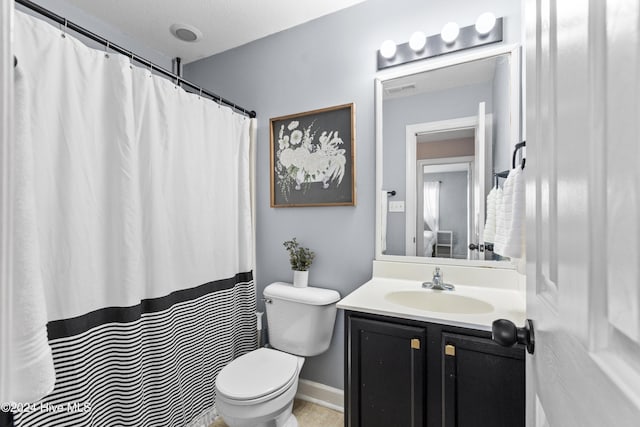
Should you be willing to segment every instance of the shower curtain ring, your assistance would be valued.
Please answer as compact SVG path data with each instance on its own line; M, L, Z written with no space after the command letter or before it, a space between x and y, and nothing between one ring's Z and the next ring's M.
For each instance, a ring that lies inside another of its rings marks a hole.
M130 69L133 69L134 55L132 51L130 51L130 58L131 56L130 63Z
M61 36L62 38L66 38L67 25L68 23L67 19L65 17L64 22L64 27L62 28L62 32Z
M105 58L109 58L108 50L110 45L110 43L107 39L105 49Z
M200 86L199 95L199 99L201 99L202 95L202 89Z
M150 77L152 77L153 69L153 63L149 62L150 70Z

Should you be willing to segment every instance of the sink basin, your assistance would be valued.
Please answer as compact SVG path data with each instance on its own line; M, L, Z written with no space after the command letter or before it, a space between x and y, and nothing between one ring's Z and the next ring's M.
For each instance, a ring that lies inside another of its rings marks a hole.
M433 312L467 314L480 314L494 312L494 307L488 303L477 299L456 294L452 292L442 291L411 290L409 291L397 291L391 292L385 295L385 299L392 303L401 305L410 308Z

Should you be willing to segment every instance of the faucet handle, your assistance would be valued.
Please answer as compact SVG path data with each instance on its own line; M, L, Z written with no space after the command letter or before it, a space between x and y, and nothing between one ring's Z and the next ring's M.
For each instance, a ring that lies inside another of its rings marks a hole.
M437 277L441 277L440 267L435 267L435 269L433 275L434 277L439 276Z

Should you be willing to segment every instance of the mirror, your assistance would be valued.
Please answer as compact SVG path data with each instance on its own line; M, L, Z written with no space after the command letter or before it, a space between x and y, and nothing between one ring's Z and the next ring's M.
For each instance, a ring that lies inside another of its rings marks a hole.
M498 52L468 54L454 59L444 58L426 61L421 70L400 73L376 80L377 138L379 159L377 163L378 197L377 259L391 259L407 261L487 265L507 267L511 264L493 252L491 242L484 240L487 195L497 182L503 183L494 173L510 170L513 147L519 140L520 107L519 58L517 49L502 47Z

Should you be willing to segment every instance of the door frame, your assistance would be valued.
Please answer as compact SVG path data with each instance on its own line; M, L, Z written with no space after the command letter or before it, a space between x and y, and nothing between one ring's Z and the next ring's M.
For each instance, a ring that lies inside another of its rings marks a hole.
M466 165L467 181L467 247L470 242L470 238L472 230L472 217L471 217L473 198L472 199L473 189L473 178L475 163L475 156L462 156L460 157L452 157L429 159L423 159L416 162L417 166L417 170L423 170L425 166L450 165L458 165L462 164ZM422 222L421 219L424 215L423 210L423 192L417 191L416 216L416 221L415 226L417 231ZM417 190L424 186L424 173L416 173ZM416 252L418 252L418 248L422 248L424 244L423 242L424 236L416 232ZM470 251L467 248L467 259Z
M405 132L406 162L405 213L405 254L408 256L417 256L417 238L416 233L418 221L417 208L417 135L429 133L450 131L466 129L474 129L474 135L478 122L478 116L469 116L454 119L406 125ZM408 224L413 224L412 228Z

